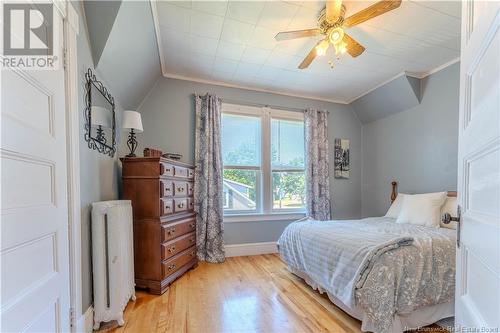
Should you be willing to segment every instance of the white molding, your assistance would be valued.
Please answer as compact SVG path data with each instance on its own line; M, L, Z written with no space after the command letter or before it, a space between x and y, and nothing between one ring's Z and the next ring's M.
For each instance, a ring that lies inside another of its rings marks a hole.
M349 100L347 103L350 104L356 100L364 96L381 87L400 77L404 75L412 76L413 75L409 75L405 72L401 72L396 75L380 83L359 95Z
M206 79L202 79L181 75L166 72L162 72L164 77L200 83L222 86L225 87L241 89L259 92L269 93L286 96L313 100L317 101L321 101L339 104L348 104L348 102L343 100L329 99L322 98L310 95L297 94L278 91L270 89L251 87L236 84L232 84L220 81Z
M93 308L91 305L85 312L85 313L81 315L77 321L76 326L76 332L79 333L89 333L93 332Z
M68 2L66 9L67 9L67 19L70 25L76 34L77 35L79 35L79 19L78 14L75 9L71 3L72 2Z
M73 324L70 331L75 332L78 328L78 317L82 312L82 292L81 269L81 213L80 190L80 163L79 144L80 136L79 132L80 124L80 114L78 104L79 80L78 76L77 47L77 38L79 23L79 18L76 11L68 1L65 9L69 12L64 22L65 26L64 44L66 55L65 80L66 100L67 115L66 119L67 153L67 181L68 203L68 218L69 256L70 302Z
M457 57L437 67L426 72L417 73L415 72L406 72L407 75L410 76L420 79L422 79L426 77L442 70L460 61L460 57Z
M277 243L275 242L262 242L258 243L253 243L233 244L225 245L225 253L226 257L249 256L253 255L270 254L278 252Z
M460 61L460 57L457 57L448 62L445 63L435 68L425 72L410 72L408 71L402 72L386 80L365 92L347 102L349 104L362 97L383 86L400 77L404 75L415 78L420 79L426 78L426 77L446 68Z
M158 48L158 52L160 60L161 69L163 76L165 76L166 70L165 66L163 53L162 40L160 34L160 29L158 15L158 11L156 5L157 0L150 0L151 12L152 12L154 27L157 44Z

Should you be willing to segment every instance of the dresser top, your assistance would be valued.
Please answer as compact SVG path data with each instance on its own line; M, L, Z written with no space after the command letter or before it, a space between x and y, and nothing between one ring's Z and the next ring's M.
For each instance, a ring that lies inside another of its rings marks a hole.
M119 159L122 163L141 162L162 162L185 167L189 168L193 168L194 166L177 160L169 159L162 157L123 157Z

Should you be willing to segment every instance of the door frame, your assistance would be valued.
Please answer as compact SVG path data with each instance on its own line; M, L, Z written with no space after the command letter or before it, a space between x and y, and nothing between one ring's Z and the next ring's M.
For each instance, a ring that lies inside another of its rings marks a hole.
M79 32L79 15L69 0L52 0L53 4L59 11L63 18L64 40L64 55L63 64L65 71L65 95L66 111L65 116L67 175L68 223L70 296L70 332L85 332L82 308L81 244L81 212L80 189L80 167L79 138L80 116L78 105L78 92L79 88L77 50L77 40Z

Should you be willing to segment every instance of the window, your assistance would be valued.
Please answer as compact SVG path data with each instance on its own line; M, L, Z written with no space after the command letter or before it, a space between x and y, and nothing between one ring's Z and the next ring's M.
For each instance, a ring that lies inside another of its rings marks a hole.
M287 212L301 212L305 210L304 133L303 114L299 112L285 111L272 109L223 104L222 123L222 140L224 211L226 215L261 214L267 214Z
M302 209L305 207L305 203L304 138L304 130L303 121L278 119L271 118L271 168L272 176L273 210Z

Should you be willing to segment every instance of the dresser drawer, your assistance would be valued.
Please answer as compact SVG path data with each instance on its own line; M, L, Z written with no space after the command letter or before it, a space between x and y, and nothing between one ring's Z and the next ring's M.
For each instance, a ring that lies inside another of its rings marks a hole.
M194 183L192 182L188 182L187 185L187 194L188 196L192 196L194 193Z
M176 271L180 268L196 258L196 248L197 247L193 246L173 257L167 261L163 262L162 267L163 265L163 276L164 278L170 275Z
M179 221L162 225L162 241L164 242L194 231L195 229L196 223L194 218L190 218Z
M160 181L161 187L161 195L162 197L173 196L174 194L174 184L172 181L166 180L162 180Z
M182 199L174 199L174 212L176 213L186 211L189 209L188 203L188 199L186 198Z
M160 166L160 174L163 176L174 176L175 167L173 165L166 163L161 163Z
M182 181L175 181L173 182L174 190L174 196L186 196L188 192L188 185L186 182Z
M188 178L188 169L184 167L176 166L174 166L174 172L173 174L175 177Z
M162 215L168 215L174 213L174 200L172 199L160 199L161 216Z
M175 255L192 246L195 245L195 241L196 237L194 232L187 234L176 239L170 241L166 243L162 244L162 259L164 260L174 256Z

